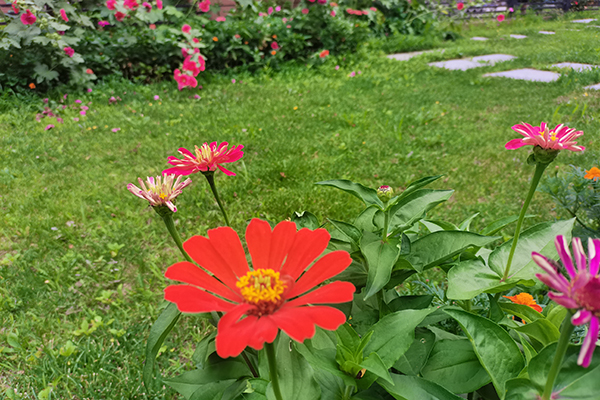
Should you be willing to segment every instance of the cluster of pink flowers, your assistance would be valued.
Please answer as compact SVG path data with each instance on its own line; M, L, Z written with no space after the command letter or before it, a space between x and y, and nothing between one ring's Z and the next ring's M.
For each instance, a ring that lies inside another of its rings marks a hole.
M190 25L186 24L182 26L181 30L186 36L188 40L188 46L181 49L184 60L181 69L176 69L174 72L174 78L178 85L178 89L181 90L186 87L196 88L198 84L196 77L199 73L205 70L205 59L200 53L200 49L197 47L200 41L199 39L191 36L192 29Z
M105 4L109 10L115 11L114 17L121 23L127 15L126 13L129 11L134 11L138 9L140 5L136 0L125 0L120 4L115 0L107 0ZM142 7L149 13L152 9L152 5L147 2L143 2ZM156 0L156 6L159 10L163 8L163 4L162 0ZM109 25L109 23L105 21L100 21L98 24L101 26ZM117 9L119 7L126 11L124 12Z
M369 14L369 10L354 10L350 8L347 8L346 11L348 14L360 16L361 15L367 15Z

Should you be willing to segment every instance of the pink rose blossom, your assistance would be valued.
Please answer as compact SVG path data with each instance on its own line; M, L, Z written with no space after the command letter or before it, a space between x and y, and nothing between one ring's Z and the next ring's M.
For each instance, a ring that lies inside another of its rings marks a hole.
M25 13L21 15L20 19L23 24L26 25L31 25L35 23L37 19L37 17L33 14L31 12L28 8Z
M64 9L60 9L59 13L60 13L61 18L66 22L70 21L69 20L67 16L66 11Z
M164 170L162 174L188 175L198 172L202 172L215 171L217 168L229 176L234 176L234 173L224 168L221 164L234 162L238 160L243 156L243 145L234 146L228 150L228 143L224 142L218 145L215 141L210 144L204 143L201 147L195 146L195 154L184 148L179 148L178 151L183 157L181 160L173 156L168 157L168 163L175 167Z
M542 122L538 128L526 123L518 124L511 128L525 137L522 139L514 139L509 141L505 146L506 149L513 150L528 145L539 146L544 149L553 150L561 150L582 151L586 148L579 145L573 140L583 135L583 131L577 131L562 124L557 125L554 129L550 130L546 123Z

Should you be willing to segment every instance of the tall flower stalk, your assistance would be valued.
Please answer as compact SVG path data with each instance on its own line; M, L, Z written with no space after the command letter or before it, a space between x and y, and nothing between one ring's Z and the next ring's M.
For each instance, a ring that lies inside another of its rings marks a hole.
M511 140L505 145L506 149L513 150L528 145L534 146L533 152L528 159L528 164L535 164L536 168L530 186L529 191L520 212L511 247L502 279L505 282L509 277L511 267L522 226L523 221L536 189L545 170L557 156L560 150L583 151L585 148L579 145L573 140L583 135L583 131L577 131L562 124L557 125L552 131L546 123L542 122L538 128L526 123L518 124L511 128L525 137L524 138Z

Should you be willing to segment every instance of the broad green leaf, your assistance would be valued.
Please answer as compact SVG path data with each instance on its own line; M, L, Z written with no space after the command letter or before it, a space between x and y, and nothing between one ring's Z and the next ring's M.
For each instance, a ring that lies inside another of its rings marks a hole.
M591 400L597 400L600 392L600 366L595 368L588 367L586 371L587 373L564 388L560 393L561 398L568 399Z
M508 314L517 316L526 322L529 323L533 322L539 319L544 319L545 317L543 315L527 305L517 304L506 302L500 302L498 303L502 310Z
M587 381L590 390L598 385L593 383L594 380L600 381L600 357L593 357L590 366L586 368L581 367L577 365L577 360L581 347L579 346L569 346L567 350L558 375L554 383L553 392L564 390L566 392L561 392L561 398L570 399L598 399L598 391L594 392L588 391L588 395L593 397L579 397L586 392L574 387L572 391L581 393L576 397L570 397L566 395L567 388L588 375L594 377ZM552 363L554 359L557 343L554 343L542 349L537 356L533 358L529 366L529 375L532 383L542 392Z
M363 240L361 240L361 250L366 260L368 267L368 272L365 298L368 298L384 288L390 279L393 268L400 254L400 247L391 241L384 242L379 239L373 241L369 236L363 236Z
M489 319L496 323L506 322L506 316L503 311L500 307L499 303L496 298L492 295L488 293L487 296L490 304L489 309L490 307Z
M507 389L506 398L508 400L533 400L539 398L539 393L533 385L528 379L518 378L507 380L506 385L506 391Z
M516 343L505 330L493 322L485 318L460 310L454 310L448 309L444 311L455 319L459 324L471 342L474 350L481 364L486 370L490 376L493 384L501 399L504 398L506 381L517 376L525 366L523 357Z
M201 340L198 344L192 356L192 360L198 368L204 368L208 359L208 357L216 351L215 340L217 331L213 331L211 334Z
M468 231L470 230L470 226L472 222L480 213L478 213L480 212L476 213L466 219L459 225L459 229L462 231Z
M479 259L462 261L450 269L448 273L448 283L447 298L457 300L469 300L482 293L494 293L508 290L522 281L515 279L510 279L506 282L502 282L500 277Z
M357 228L353 225L345 222L328 219L329 222L336 228L335 232L338 239L346 241L352 245L352 251L358 250L362 236L362 232Z
M422 237L411 243L411 252L404 258L412 265L414 269L420 272L424 270L438 265L450 259L470 247L482 247L498 239L494 237L484 236L470 232L454 231L439 231Z
M402 296L395 299L388 303L388 306L393 312L402 310L411 309L423 309L429 307L433 299L433 295L417 295L413 296Z
M181 314L175 303L169 303L160 315L151 328L150 331L146 347L145 358L145 363L143 369L143 379L145 386L149 389L153 380L155 360L159 350L162 346L165 339L177 322Z
M47 65L38 63L35 67L34 71L36 75L38 83L44 81L49 81L53 80L58 79L59 75L59 73L55 71L49 69Z
M360 199L368 206L374 205L383 210L384 205L382 201L377 197L377 191L374 189L366 187L358 183L352 182L348 180L329 180L315 183L318 185L331 186L337 188L346 192Z
M567 309L555 303L552 303L544 309L544 313L546 313L546 317L548 321L552 322L556 328L560 329L562 323L567 313Z
M495 221L483 228L480 234L488 236L490 235L494 235L507 226L517 221L519 216L509 216L511 217L506 217L499 219ZM526 215L525 218L530 218L536 215Z
M380 356L386 368L390 368L408 349L414 341L414 333L415 329L427 315L435 311L435 307L431 309L417 310L405 310L386 315L372 327L373 335L366 347L363 353L368 354L375 352Z
M444 175L438 175L434 176L429 176L421 178L409 184L407 188L397 197L404 198L419 189L432 183L442 177Z
M419 221L428 227L429 228L430 227L426 224L427 222L430 226L432 224L439 227L441 229L436 229L436 231L439 230L443 230L452 231L459 230L459 228L455 225L449 222L438 220L427 219L425 220L424 220Z
M360 262L353 260L349 267L334 277L335 280L339 280L346 281L353 283L357 289L357 291L364 287L367 281L367 272L364 265Z
M410 194L402 199L389 210L390 214L390 220L389 224L390 230L390 236L394 236L402 232L411 226L420 219L430 210L439 204L447 200L452 196L454 190L443 190L421 189ZM377 225L382 226L379 222Z
M377 382L390 394L397 400L462 400L462 398L455 395L435 383L429 381L419 377L391 374L394 385L384 381Z
M409 348L393 366L396 370L406 375L410 375L417 376L427 361L435 343L435 334L426 328L417 328L415 334L415 339Z
M266 393L267 387L269 382L263 379L259 378L254 378L246 380L248 387L244 393L240 397L241 399L246 400L266 400Z
M378 377L388 382L392 383L389 373L388 368L383 363L383 362L378 354L373 352L359 364L361 367L374 374Z
M354 224L359 230L369 232L375 232L377 229L374 222L375 215L383 212L375 207L368 207L359 214L355 220Z
M437 383L454 393L466 393L474 391L489 383L491 379L489 375L481 364L474 351L471 343L465 339L458 340L440 340L436 342L426 363L422 368L421 373L424 378Z
M544 347L552 343L558 341L560 334L559 330L549 321L545 319L539 319L533 322L526 324L513 329L521 333L528 335L530 339L534 339L541 343Z
M319 228L320 226L318 219L315 215L307 211L300 212L295 212L292 214L291 221L295 223L297 227L297 229L306 228L313 230Z
M348 400L344 398L346 384L343 379L329 372L322 370L320 370L315 373L315 378L319 384L321 389L321 400Z
M510 270L509 276L522 279L535 279L535 273L542 271L531 258L531 253L534 251L542 254L550 258L557 258L557 253L554 244L554 240L557 235L564 235L569 241L575 220L574 218L569 220L540 223L522 232L517 245ZM502 276L506 267L510 250L512 243L512 238L495 249L491 254L489 258L489 267L500 276Z
M278 376L283 398L287 400L312 400L320 398L321 393L321 389L314 376L314 371L304 357L291 345L289 337L282 332L280 332L275 343ZM270 383L267 392L267 399L271 400L275 400Z
M525 356L527 365L529 365L530 361L537 355L537 352L527 340L524 335L518 334L519 336L520 341L523 347L523 352Z

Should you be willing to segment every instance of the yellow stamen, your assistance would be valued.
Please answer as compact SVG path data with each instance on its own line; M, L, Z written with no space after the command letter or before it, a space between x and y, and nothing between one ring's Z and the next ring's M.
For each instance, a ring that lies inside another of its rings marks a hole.
M259 269L254 271L249 271L245 276L240 277L236 285L240 290L241 294L248 303L257 304L263 302L276 303L281 300L281 296L287 287L286 283L280 280L280 273L276 272L271 269Z

